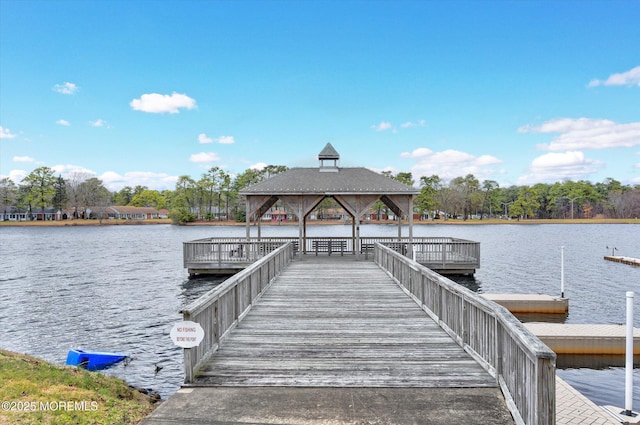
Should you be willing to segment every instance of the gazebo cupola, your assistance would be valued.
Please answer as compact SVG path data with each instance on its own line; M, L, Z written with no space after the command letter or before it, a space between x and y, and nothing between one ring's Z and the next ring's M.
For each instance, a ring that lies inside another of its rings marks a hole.
M338 168L339 154L330 143L328 143L318 155L318 158L320 162L320 168L319 168L321 172L337 172ZM325 161L330 162L326 165ZM329 161L333 161L332 163Z

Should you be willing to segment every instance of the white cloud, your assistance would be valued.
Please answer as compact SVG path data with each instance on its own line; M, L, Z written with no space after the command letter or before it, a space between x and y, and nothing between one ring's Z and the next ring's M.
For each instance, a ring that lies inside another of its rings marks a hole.
M601 149L640 146L640 122L635 122L623 124L608 120L583 118L575 119L563 118L548 121L538 126L527 125L519 128L517 132L526 133L562 133L550 143L539 145L539 149L554 151L591 149Z
M522 185L534 184L542 182L551 183L567 179L580 179L586 176L597 172L602 162L585 158L584 153L580 151L568 151L566 152L552 152L539 156L532 161L528 174L519 178L517 184Z
M201 133L198 137L199 143L204 144L208 144L216 142L216 143L223 144L234 144L235 140L233 136L221 136L215 139L208 136L204 133Z
M63 126L69 126L71 125L69 121L62 119L56 121L56 124Z
M12 158L13 162L25 162L30 163L35 162L35 159L31 157L27 156L15 156Z
M178 179L178 176L172 176L164 173L144 172L140 171L128 172L122 175L113 171L108 171L98 176L98 177L109 190L114 191L118 191L126 186L134 187L139 185L148 187L149 189L156 190L173 189Z
M250 166L249 169L257 170L261 170L268 166L267 165L267 164L263 162L260 162Z
M220 160L219 155L214 152L202 152L195 154L191 155L189 160L192 162L198 163L215 162Z
M79 173L94 176L98 175L94 172L82 166L75 165L69 164L58 164L51 167L55 174L63 176L63 178L67 178L70 175L74 173Z
M400 124L401 128L421 127L427 126L426 125L426 121L424 120L420 120L416 122L411 122L411 121Z
M595 79L589 82L588 87L594 87L602 85L609 86L636 86L640 87L640 66L638 66L626 72L613 74L609 76L606 80L601 80Z
M372 125L369 127L378 132L388 131L389 129L393 133L397 133L397 128L390 122L386 121L382 121L378 124ZM400 128L404 129L414 127L425 127L427 122L423 119L416 121L408 121L400 124Z
M179 94L174 91L172 95L165 95L154 93L148 94L144 94L138 99L133 99L130 103L131 109L152 113L179 113L181 108L190 109L196 108L196 101L185 94Z
M411 167L412 174L416 180L423 176L437 175L446 180L469 174L473 174L477 177L488 176L497 172L490 167L503 162L501 160L490 155L482 155L478 157L465 152L450 149L440 152L434 152L427 148L418 148L410 152L402 152L400 157L417 159L416 163Z
M434 152L427 148L418 148L410 152L405 152L401 153L401 157L406 158L417 158L427 156L433 154L433 153Z
M98 120L92 121L91 120L90 125L94 127L107 127L107 123L105 120L101 119L96 119Z
M234 137L232 136L220 136L217 140L218 143L223 144L234 144L235 142Z
M164 173L160 173L140 171L129 172L122 174L112 171L107 171L100 175L93 171L82 166L67 164L62 165L56 165L51 167L55 175L61 175L64 179L75 173L79 173L92 177L96 177L102 181L105 187L111 191L118 191L126 186L134 187L139 185L148 187L150 189L158 190L173 189L178 179L178 176L172 176ZM19 184L29 173L23 170L12 170L7 177ZM0 175L0 178L6 177Z
M213 143L214 140L210 137L209 137L204 133L202 133L198 136L198 140L200 144L206 144Z
M27 171L23 170L11 170L8 175L0 175L0 179L7 177L8 178L13 182L17 184L18 183L19 183L28 175Z
M16 135L12 133L11 133L10 129L0 126L0 139L11 139L16 137Z
M79 87L76 84L68 82L64 82L63 84L57 84L53 86L52 90L58 93L69 95L73 94L78 91Z
M376 125L373 125L370 127L376 131L380 132L393 129L393 125L389 122L381 121L380 123Z

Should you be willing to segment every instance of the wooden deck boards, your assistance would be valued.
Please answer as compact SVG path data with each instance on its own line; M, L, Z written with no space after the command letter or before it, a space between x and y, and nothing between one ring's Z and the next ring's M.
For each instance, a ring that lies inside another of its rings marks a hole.
M362 261L335 261L330 257L316 257L294 262L281 274L250 312L229 335L196 380L195 385L212 386L384 387L496 387L495 380L461 348L431 319L374 263Z

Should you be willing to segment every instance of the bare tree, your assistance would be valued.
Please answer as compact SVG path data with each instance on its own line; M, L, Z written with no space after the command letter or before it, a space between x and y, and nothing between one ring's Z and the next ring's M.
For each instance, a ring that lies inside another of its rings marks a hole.
M83 172L74 172L69 175L66 180L67 188L67 193L69 205L73 210L73 218L79 218L86 209L87 206L85 197L83 195L83 184L93 176L89 173Z

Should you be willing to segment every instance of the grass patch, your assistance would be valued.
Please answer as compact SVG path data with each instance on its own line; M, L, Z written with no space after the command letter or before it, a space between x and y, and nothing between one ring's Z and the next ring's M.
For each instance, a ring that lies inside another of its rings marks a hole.
M136 424L153 411L154 405L151 398L128 386L126 382L120 379L73 367L61 367L27 355L0 350L0 399L2 406L0 413L0 425L14 424L19 425L28 424L65 425L69 424L88 425Z

